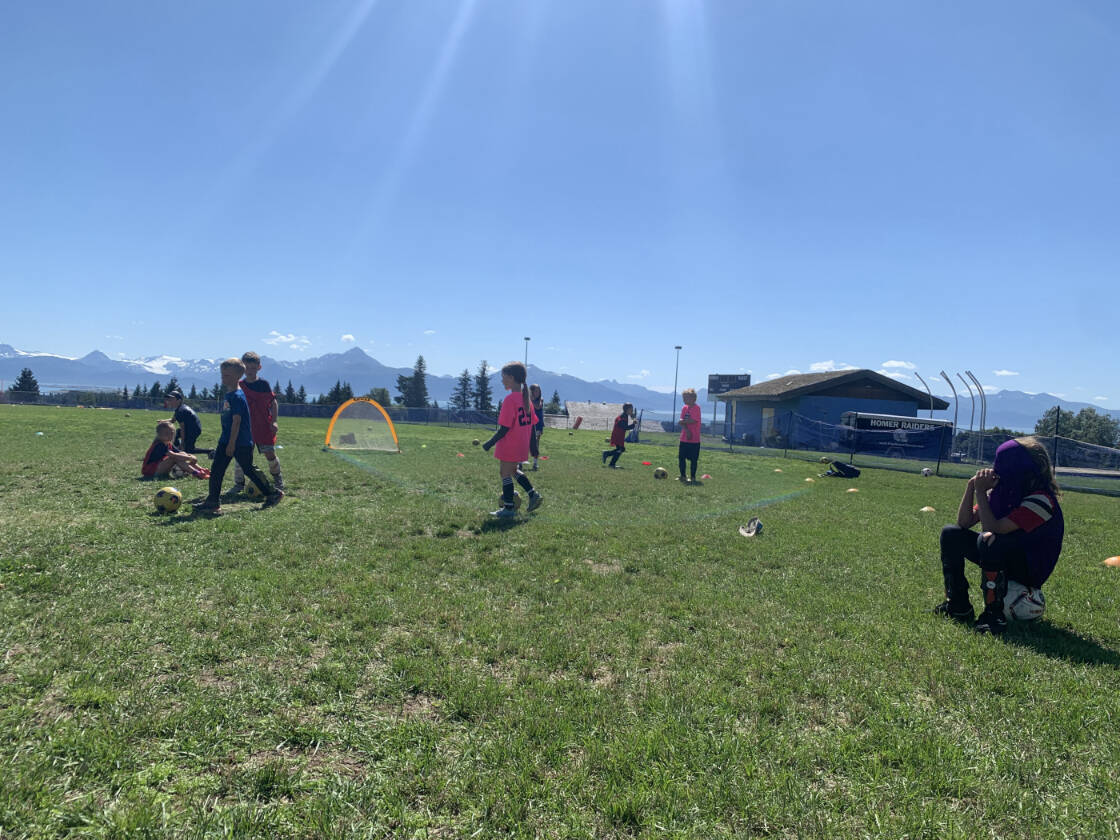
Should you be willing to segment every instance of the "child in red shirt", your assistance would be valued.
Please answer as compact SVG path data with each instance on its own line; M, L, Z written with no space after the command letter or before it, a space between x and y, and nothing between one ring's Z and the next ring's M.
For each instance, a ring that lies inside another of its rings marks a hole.
M608 456L611 458L609 466L617 469L617 462L625 449L625 441L627 432L635 427L634 417L635 409L631 403L624 403L621 414L615 419L609 443L613 448L602 452L602 462L606 466Z

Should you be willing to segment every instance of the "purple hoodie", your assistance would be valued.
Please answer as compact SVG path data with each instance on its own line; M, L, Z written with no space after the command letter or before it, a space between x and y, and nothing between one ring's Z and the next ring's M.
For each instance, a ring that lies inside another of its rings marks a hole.
M993 468L999 477L999 482L990 492L989 499L993 513L997 519L1006 517L1013 509L1019 506L1028 492L1027 488L1036 485L1036 481L1041 477L1038 468L1029 451L1015 440L1008 440L997 448L993 464Z

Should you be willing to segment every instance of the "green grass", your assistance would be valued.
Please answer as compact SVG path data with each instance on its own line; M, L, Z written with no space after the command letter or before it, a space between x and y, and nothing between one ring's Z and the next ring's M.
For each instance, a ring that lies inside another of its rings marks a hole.
M510 526L489 521L500 490L496 463L469 442L480 430L402 426L402 454L322 452L325 421L283 420L280 453L291 495L273 510L237 501L218 519L156 515L150 500L159 485L136 480L158 413L0 405L0 837L467 837L1096 838L1120 836L1120 628L1117 607L1120 573L1100 561L1120 552L1116 498L1067 493L1068 535L1043 621L994 641L928 615L941 592L936 533L955 513L962 481L867 469L859 480L816 479L819 463L704 451L702 488L654 480L643 459L676 471L672 448L631 445L618 472L599 467L604 432L546 432L542 470L531 475L546 497L541 511ZM744 540L736 529L753 514L764 519L764 534ZM179 482L188 498L205 491L194 479ZM206 418L206 441L215 439L215 418Z

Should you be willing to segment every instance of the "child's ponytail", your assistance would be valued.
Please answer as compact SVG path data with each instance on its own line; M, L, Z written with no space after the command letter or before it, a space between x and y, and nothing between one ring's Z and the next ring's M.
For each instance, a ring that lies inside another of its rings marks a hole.
M501 369L502 374L509 376L519 385L523 399L523 404L524 410L527 415L531 413L531 404L529 390L527 383L527 370L524 364L520 362L510 362Z

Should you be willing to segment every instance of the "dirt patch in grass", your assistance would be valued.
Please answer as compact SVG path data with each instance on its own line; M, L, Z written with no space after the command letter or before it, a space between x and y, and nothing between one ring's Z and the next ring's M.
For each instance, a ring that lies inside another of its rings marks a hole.
M616 560L612 560L608 562L599 562L588 559L583 560L594 574L604 575L616 574L622 572L622 564Z

